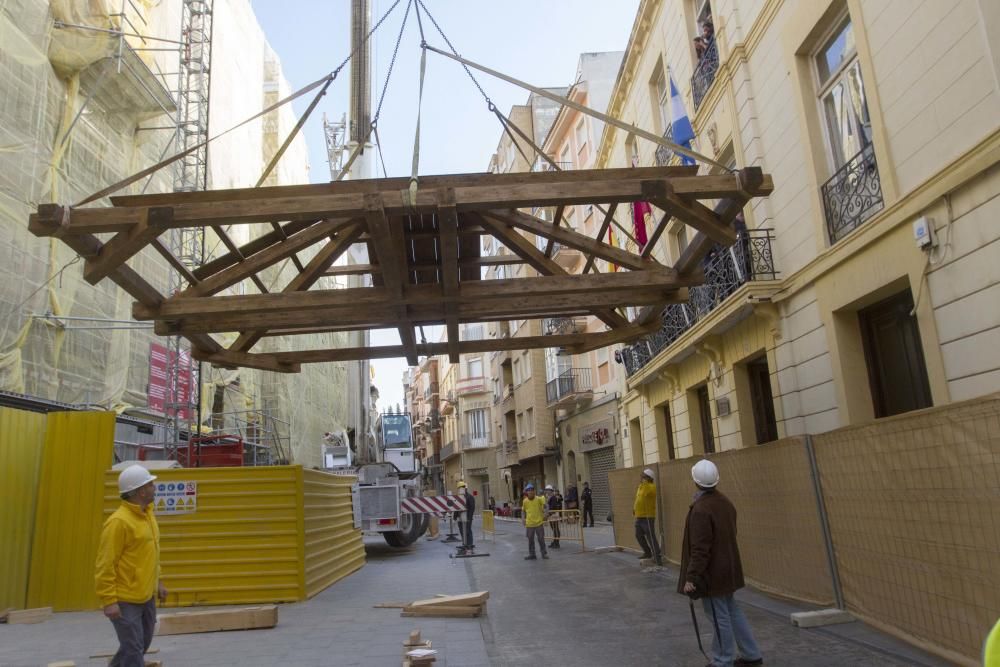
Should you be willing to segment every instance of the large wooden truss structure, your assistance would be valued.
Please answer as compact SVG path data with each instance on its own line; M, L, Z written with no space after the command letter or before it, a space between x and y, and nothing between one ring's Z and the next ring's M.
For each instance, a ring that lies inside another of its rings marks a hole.
M300 364L404 356L414 365L419 355L448 354L454 361L461 353L562 346L574 354L637 338L656 330L663 305L686 299L686 288L701 283L700 261L715 243L730 245L737 239L732 223L749 199L771 193L772 181L756 167L722 175L697 175L694 166L556 172L435 176L420 178L418 190L410 190L410 179L385 179L310 185L114 197L108 208L76 208L51 204L40 206L28 225L35 235L57 237L85 259L84 276L92 285L108 277L135 298L133 317L152 321L158 335L182 335L190 341L195 358L222 366L297 373ZM460 341L459 323L579 316L594 315L607 324L607 332ZM402 345L392 346L255 353L252 349L263 337L397 327ZM616 209L635 201L648 201L666 213L651 232L649 243L638 254L604 243ZM217 233L228 251L190 271L157 238L171 228L208 227ZM147 245L157 250L185 279L188 286L177 294L163 295L126 263ZM697 230L674 267L662 265L650 252L672 218ZM565 206L596 204L602 225L594 238L560 225ZM299 273L276 293L267 290L259 272L291 258ZM550 256L556 242L588 256L582 274L570 274ZM312 289L323 276L370 274L372 286L346 289ZM270 222L272 231L237 247L223 226ZM540 274L534 277L483 280L484 267L524 263ZM446 343L417 343L415 326L445 324ZM367 244L369 265L333 265L353 244ZM511 255L482 257L482 236L491 236L510 250ZM521 211L554 206L555 222L545 221ZM251 280L261 293L231 294L229 288ZM235 342L224 348L211 333L240 332ZM616 272L596 273L596 258L622 267ZM305 265L296 254L316 245L320 248ZM631 321L623 313L624 307L640 307Z

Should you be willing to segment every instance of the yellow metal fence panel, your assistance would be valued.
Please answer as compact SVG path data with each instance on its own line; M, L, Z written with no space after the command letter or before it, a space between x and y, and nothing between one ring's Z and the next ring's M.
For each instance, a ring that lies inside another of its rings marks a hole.
M112 462L115 414L111 412L59 412L48 414L44 449L40 468L27 602L28 607L50 606L59 611L97 608L98 602L94 589L94 564L102 520L101 509L104 492L104 472Z
M312 597L340 579L361 568L365 563L365 553L361 531L354 528L351 489L357 477L334 475L310 469L302 469L303 493L304 579L306 595Z
M496 534L495 521L495 515L493 511L489 510L482 510L482 531L484 539L488 537L495 539Z
M295 601L303 599L300 577L302 554L298 516L301 506L298 493L298 481L301 469L297 466L187 468L156 471L158 482L197 482L196 512L181 514L157 514L161 535L161 566L163 582L169 591L166 606L190 606ZM103 518L119 507L115 472L104 473Z
M24 608L26 604L35 509L36 505L38 472L44 445L46 418L44 414L0 407L0 565L0 608Z

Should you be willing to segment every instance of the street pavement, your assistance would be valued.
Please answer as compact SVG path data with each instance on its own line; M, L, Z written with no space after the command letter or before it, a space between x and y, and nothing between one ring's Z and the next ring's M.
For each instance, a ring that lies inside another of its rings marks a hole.
M165 666L400 666L403 643L415 628L439 651L436 667L657 665L676 667L702 666L707 662L698 650L686 598L675 594L676 570L669 568L642 571L634 554L582 552L579 543L564 542L547 560L525 561L526 543L520 524L499 522L495 541L483 541L477 524L478 551L489 557L450 559L454 544L424 539L409 549L393 550L377 538L366 539L368 564L307 602L280 606L278 625L275 629L159 637L152 642ZM749 590L739 596L769 666L885 666L940 667L946 664L858 623L819 629L798 629L789 624L788 613L809 607L788 604ZM41 625L0 625L0 667L43 665L59 660L75 660L77 665L104 665L105 660L90 660L87 656L115 649L113 629L99 612L61 613ZM489 589L487 615L476 619L401 618L398 609L373 608L379 602L398 602ZM586 529L587 547L613 544L609 525ZM710 624L699 615L706 649L710 643Z

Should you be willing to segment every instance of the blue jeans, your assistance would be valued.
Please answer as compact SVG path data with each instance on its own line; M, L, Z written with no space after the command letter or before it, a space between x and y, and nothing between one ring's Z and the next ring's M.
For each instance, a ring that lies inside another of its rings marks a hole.
M714 633L712 648L712 667L730 667L737 656L735 652L738 647L740 657L751 661L761 659L761 653L756 643L753 633L745 616L738 606L733 595L702 598L705 613Z
M120 618L111 621L118 637L120 645L119 649L109 663L110 667L144 667L144 653L148 650L153 638L156 621L156 614L155 597L142 604L123 602L118 603L121 614Z

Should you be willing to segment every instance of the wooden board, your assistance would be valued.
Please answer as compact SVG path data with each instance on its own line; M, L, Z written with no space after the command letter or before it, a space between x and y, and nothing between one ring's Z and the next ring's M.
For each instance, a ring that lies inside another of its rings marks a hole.
M408 607L450 606L479 606L485 603L489 598L489 591L482 591L465 594L437 596L429 599L414 601Z
M113 652L108 653L96 654L89 656L90 659L111 658L117 653ZM158 653L160 649L158 648L149 648L145 653L145 655L149 655Z
M28 624L41 623L51 618L53 612L51 607L45 607L22 610L12 610L7 612L6 623L11 624Z
M485 604L477 606L409 606L404 608L400 614L404 617L442 617L471 618L481 615L485 610Z
M276 604L243 608L193 612L182 612L159 615L156 636L210 632L273 628L278 622L278 612Z

